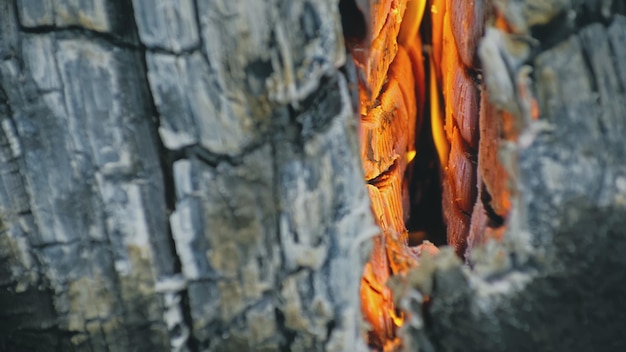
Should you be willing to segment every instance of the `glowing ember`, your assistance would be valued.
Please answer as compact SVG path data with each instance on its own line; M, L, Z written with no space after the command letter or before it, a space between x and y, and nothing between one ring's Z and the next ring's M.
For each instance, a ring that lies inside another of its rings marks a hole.
M430 106L430 128L441 171L443 216L447 227L447 240L460 256L464 256L469 236L472 243L483 242L484 236L496 238L502 234L502 228L488 228L487 223L494 224L487 214L483 199L491 198L490 209L500 216L505 216L510 206L505 178L497 160L497 144L502 126L490 127L484 132L483 120L493 119L502 112L492 111L478 88L475 54L478 38L482 35L484 16L482 1L429 0L429 11L425 12L427 0L380 0L370 2L368 35L363 43L348 43L359 74L359 90L361 123L359 128L362 164L373 211L381 232L375 239L372 255L365 267L360 290L362 310L370 328L368 336L370 346L387 351L395 350L401 343L395 331L404 324L404 315L395 308L387 282L392 275L399 275L416 266L422 253L436 254L438 249L427 240L417 247L409 247L409 235L405 226L410 213L409 186L414 160L422 151L416 148L416 136L420 135L425 105ZM423 48L421 29L423 16L429 16L428 39L430 46ZM421 241L428 238L427 232L411 238ZM478 189L482 184L488 193L479 193ZM423 52L428 52L426 68ZM484 152L478 156L479 143ZM478 139L484 133L487 140ZM477 176L481 165L482 176Z
M416 134L421 124L425 90L423 65L418 31L424 11L425 1L388 0L372 2L371 35L373 39L367 48L351 48L357 66L363 73L360 83L361 117L360 131L362 161L373 211L382 232L374 241L373 252L369 263L365 266L361 289L362 310L370 326L369 341L371 345L384 350L393 350L400 345L395 330L403 324L403 316L394 306L390 290L385 284L391 275L403 273L418 262L416 252L408 248L408 235L405 224L408 213L408 183L405 177L407 166L416 157L415 142Z

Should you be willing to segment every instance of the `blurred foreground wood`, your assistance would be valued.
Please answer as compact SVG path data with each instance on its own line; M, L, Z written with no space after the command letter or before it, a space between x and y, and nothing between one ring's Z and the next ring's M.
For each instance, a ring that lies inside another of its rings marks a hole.
M365 348L358 297L361 273L375 229L358 154L356 121L347 77L338 70L347 62L337 1L108 1L102 0L34 2L13 0L0 2L0 218L3 226L0 236L0 351L191 351L302 350L354 351Z

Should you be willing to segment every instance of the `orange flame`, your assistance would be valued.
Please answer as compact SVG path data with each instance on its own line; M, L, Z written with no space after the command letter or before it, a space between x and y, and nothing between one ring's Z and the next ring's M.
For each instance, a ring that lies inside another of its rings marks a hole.
M366 49L353 53L356 65L362 72L359 96L361 117L360 131L361 141L361 156L373 213L382 231L374 240L374 247L371 259L365 266L360 291L362 312L370 327L368 335L370 344L385 351L393 351L399 347L400 341L395 331L404 324L404 316L394 306L391 290L386 286L387 280L391 275L405 271L416 264L415 255L408 248L408 234L404 223L409 203L406 199L405 171L417 154L414 148L416 132L421 121L425 90L425 83L421 42L418 32L425 12L426 0L379 0L372 2L371 17L370 21L372 41Z
M440 101L440 91L438 87L436 75L434 74L435 70L432 54L431 56L430 63L430 92L431 114L431 127L435 145L440 163L444 167L447 165L450 148L450 144L445 135L443 114Z

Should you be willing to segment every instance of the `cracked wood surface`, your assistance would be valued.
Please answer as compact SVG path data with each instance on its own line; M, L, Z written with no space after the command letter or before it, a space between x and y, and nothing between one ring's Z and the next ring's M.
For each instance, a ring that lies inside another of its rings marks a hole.
M0 271L0 349L8 351L67 351L358 350L364 348L358 297L360 275L374 227L358 156L355 118L345 76L338 70L346 61L337 1L194 1L16 0L0 2Z

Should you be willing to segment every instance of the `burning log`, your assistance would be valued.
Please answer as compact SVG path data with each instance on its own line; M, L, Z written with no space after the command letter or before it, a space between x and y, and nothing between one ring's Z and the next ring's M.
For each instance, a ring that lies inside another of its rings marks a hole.
M577 350L622 350L626 287L622 281L626 198L624 92L626 85L626 7L621 1L423 0L223 1L113 0L28 2L0 1L0 312L0 350L150 351L287 350L317 351L414 350L428 351Z
M532 13L525 23L507 2L497 2L495 7L481 2L434 1L429 4L431 25L430 80L430 121L441 166L442 204L448 243L454 248L457 255L472 265L482 268L485 257L494 256L495 265L500 267L510 265L506 259L507 251L512 251L518 260L519 253L509 248L511 241L525 248L524 240L508 238L506 233L525 233L526 211L521 209L523 196L520 192L518 161L520 150L524 150L545 125L537 119L541 110L534 96L535 88L529 78L530 69L522 64L531 56L530 42L512 38L516 35L526 35L530 27L550 24L550 16L555 16L564 9L556 11L551 7ZM376 285L365 279L364 284L377 286L381 283L402 281L406 270L393 270L393 258L389 255L384 263L384 251L378 249L377 256L368 266L379 266L384 275L379 276ZM389 155L404 143L406 136L395 131L379 135L380 143L370 143L371 139L366 140L368 150L380 150ZM396 334L389 331L393 317L388 314L380 318L389 320L383 329L381 319L373 329L375 344L386 350L391 348L384 340L397 342ZM368 299L363 299L367 318L381 311L389 311L395 307L388 302L389 293L379 288L386 299L375 301L384 308L377 311L367 305ZM369 192L374 204L374 214L382 214L381 219L389 218L398 213L398 207L383 208L377 205L376 196ZM487 35L481 47L481 58L479 62L477 47L488 19L502 32L496 37L492 28L487 28ZM378 221L383 229L382 240L378 240L376 246L394 246L395 242L387 243L388 236L384 231L389 225L390 221ZM501 248L491 255L483 249L485 245ZM408 265L418 267L419 260L413 256ZM430 346L425 336L418 331L419 338L426 346ZM366 154L362 153L367 175L369 161ZM400 144L392 145L386 140L395 136ZM416 335L403 337L408 341L416 341ZM425 75L416 79L419 83L428 81ZM398 78L389 74L389 81L393 84ZM400 249L393 252L402 253L401 257L411 258ZM403 297L393 299L402 306ZM398 230L397 215L393 229ZM401 42L406 45L407 41L404 37Z
M421 125L423 108L419 103L423 103L424 85L425 80L418 30L426 1L413 1L408 8L405 1L392 0L373 3L370 21L372 42L352 43L349 47L362 78L360 82L360 112L361 158L372 204L372 211L382 231L374 241L373 253L370 262L366 266L361 286L361 297L364 316L372 328L369 334L369 344L388 351L398 347L395 329L402 325L402 319L396 311L389 290L385 285L390 275L400 274L415 266L417 257L408 247L408 235L405 223L409 212L407 166L415 154L415 137Z
M488 28L479 50L485 85L480 102L480 139L478 153L478 197L472 213L469 243L473 249L467 258L473 268L462 267L460 259L447 250L433 259L423 259L421 265L406 276L391 278L396 304L409 311L401 334L406 344L428 351L620 350L626 348L626 340L616 327L623 324L626 287L618 274L626 265L621 253L626 247L622 214L625 210L624 189L619 187L624 170L624 98L619 86L625 83L621 68L626 56L622 49L626 31L626 19L623 5L590 4L590 17L580 20L581 6L554 2L538 9L529 2L496 1L494 28ZM428 312L429 325L425 326L423 309ZM455 215L448 215L448 226ZM532 66L534 80L528 75Z

